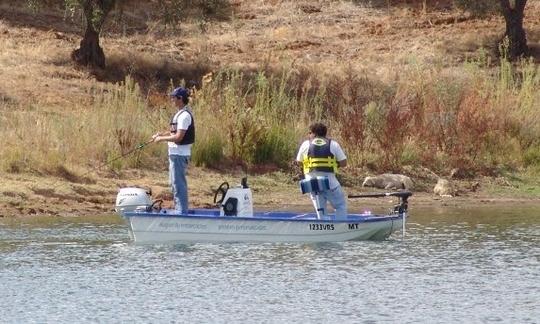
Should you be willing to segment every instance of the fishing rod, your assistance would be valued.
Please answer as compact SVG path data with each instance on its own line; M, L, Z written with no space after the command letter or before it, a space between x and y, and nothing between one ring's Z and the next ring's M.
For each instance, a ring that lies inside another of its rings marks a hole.
M154 141L154 139L152 139L148 141L140 144L126 152L110 160L103 163L94 169L99 169L117 160L125 157L143 148Z
M81 178L85 177L86 176L92 172L101 168L117 160L125 157L133 153L142 149L154 141L154 139L151 139L151 140L141 143L128 151L116 157L101 164L89 171L79 176ZM62 183L58 185L51 188L53 190L59 187Z
M405 191L401 192L397 192L377 193L369 193L353 195L348 195L348 198L376 198L393 196L405 199L411 196L412 196L412 192L408 191Z

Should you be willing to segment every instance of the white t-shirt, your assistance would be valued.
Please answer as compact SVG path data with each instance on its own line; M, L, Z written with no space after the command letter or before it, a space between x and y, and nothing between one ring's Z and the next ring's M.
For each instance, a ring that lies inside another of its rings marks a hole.
M177 122L177 131L183 130L187 130L189 126L190 126L192 122L192 118L190 114L186 110L191 111L189 107L185 107L178 111L174 116L172 122ZM168 154L172 155L191 156L191 150L192 144L179 145L173 142L168 141Z
M340 185L334 173L333 172L317 171L312 171L305 175L307 180L317 176L327 176L329 180L330 189L334 189ZM331 139L330 146L330 151L335 157L337 161L342 161L346 159L346 156L339 143ZM302 162L307 155L309 150L310 142L308 139L301 144L297 154L296 161Z

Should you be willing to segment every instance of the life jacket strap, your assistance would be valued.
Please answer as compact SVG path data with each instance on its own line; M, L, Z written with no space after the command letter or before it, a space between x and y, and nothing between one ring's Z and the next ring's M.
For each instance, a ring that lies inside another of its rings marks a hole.
M337 161L335 157L306 157L303 161L303 172L306 174L310 172L315 170L320 171L324 171L337 173L338 166Z

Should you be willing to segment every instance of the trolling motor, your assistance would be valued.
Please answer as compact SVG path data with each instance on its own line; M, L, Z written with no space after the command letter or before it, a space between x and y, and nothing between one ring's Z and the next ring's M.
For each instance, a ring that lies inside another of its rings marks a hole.
M400 191L398 192L376 193L370 193L355 195L349 195L348 198L376 198L393 196L399 198L399 204L395 205L392 211L393 213L400 214L406 213L408 208L408 198L414 194L409 191Z
M402 215L403 219L402 224L402 237L406 236L405 235L408 204L408 199L413 193L409 191L404 191L400 192L378 193L370 193L355 195L349 195L348 198L369 198L373 197L374 198L383 197L394 196L399 198L399 204L395 205L392 211L393 214Z
M247 176L241 179L241 184L234 188L230 188L228 182L223 182L216 191L214 197L214 202L220 209L220 216L229 216L252 217L253 213L252 193L247 183ZM221 197L219 200L218 197L221 193Z
M399 197L399 203L394 207L393 212L398 214L402 214L407 212L408 206L408 199L411 195L412 197L412 192L406 191L404 192L397 192L393 193L393 196L395 196Z

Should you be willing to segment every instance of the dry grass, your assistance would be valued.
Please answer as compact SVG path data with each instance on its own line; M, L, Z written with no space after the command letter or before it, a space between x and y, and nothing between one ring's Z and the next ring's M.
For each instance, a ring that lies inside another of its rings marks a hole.
M249 75L252 71L290 72L287 89L294 89L296 95L286 94L279 100L290 100L299 115L281 123L288 128L293 142L299 140L308 123L336 105L337 111L329 120L333 136L343 141L354 165L387 165L390 169L401 162L430 164L442 170L461 163L497 164L497 151L511 165L522 165L520 154L534 143L538 130L538 115L530 116L538 106L538 81L528 88L521 85L521 78L509 80L503 69L496 87L489 81L497 69L480 70L462 63L471 57L497 63L492 45L505 27L501 18L469 19L459 12L400 8L390 10L359 6L349 1L320 1L316 3L291 1L237 0L232 2L235 13L229 21L183 23L176 32L131 16L130 32L122 33L122 26L111 26L103 33L102 44L108 57L108 70L92 71L75 68L69 58L70 51L78 46L80 22L67 20L53 12L41 13L37 19L24 9L2 4L0 15L0 123L1 168L15 174L28 171L39 176L50 175L76 183L84 182L88 171L140 142L167 121L168 114L157 109L169 104L163 95L173 85L183 82L200 85L208 72L235 67ZM449 101L459 97L461 104L454 105L460 122L455 130L466 131L466 137L475 146L456 145L454 137L424 133L430 140L422 140L412 128L426 125L419 117L422 110L434 114L449 108ZM125 177L125 167L142 166L164 167L163 150L154 146L144 155L123 160L100 171L108 177ZM540 3L529 1L525 22L529 41L534 53L540 53ZM379 118L386 123L383 139L374 128L366 139L363 108L372 101L379 104ZM482 129L484 121L505 129L505 136L513 137L501 146L492 146L497 135ZM474 91L456 90L455 94L441 93L439 89L462 82L474 82ZM451 157L483 149L488 160L458 161ZM128 74L142 89L128 89L127 103L118 101ZM208 86L205 100L216 108L223 93L209 90L214 85ZM223 122L218 115L200 114L201 121L208 125ZM219 146L212 136L216 129L209 127L199 138ZM500 126L496 116L512 117L511 123ZM272 119L279 109L264 116L275 125L281 121ZM396 128L404 119L411 120L414 126ZM255 100L248 94L243 105L253 107ZM394 154L385 156L376 153L382 146ZM7 189L6 199L18 199L18 194ZM28 196L36 194L24 189L12 191ZM473 110L478 107L494 107L493 111ZM397 139L400 132L409 132L402 141ZM430 154L436 146L446 147L435 154ZM165 171L156 178L166 183ZM535 150L528 150L531 161L536 155ZM245 125L256 124L256 120L246 119ZM257 128L245 131L255 137ZM482 47L488 48L484 55L477 51ZM505 115L505 107L513 107L509 114ZM406 114L400 113L398 107L405 107ZM16 179L7 185L17 187ZM235 89L245 96L244 88ZM238 145L237 150L251 150ZM383 88L391 92L382 96ZM457 146L468 152L457 152Z
M151 81L167 79L199 81L209 68L236 65L244 66L281 65L285 62L295 65L319 66L326 71L342 68L344 62L359 70L363 69L384 78L394 78L395 67L418 62L442 62L446 66L453 66L481 46L489 46L505 27L501 18L466 20L451 24L452 18L463 15L457 12L428 11L425 15L411 9L396 9L391 11L362 7L348 1L329 1L318 4L320 11L306 12L302 10L303 3L292 1L234 1L235 13L230 21L211 23L203 30L195 23L184 23L177 32L147 27L148 33L136 32L128 34L103 34L102 44L110 59L112 73L103 77L107 80L121 81L128 72L137 72L141 75L161 74ZM91 88L96 82L83 71L76 71L69 60L69 51L76 47L80 36L73 32L80 22L72 23L50 13L33 23L31 15L23 10L4 7L5 13L0 21L0 37L5 49L0 53L1 77L3 92L18 101L67 106L67 102L80 102L86 89ZM540 4L532 2L528 5L526 25L532 47L540 34ZM47 87L44 98L38 98L32 88ZM14 28L10 16L17 17L19 25L25 24L36 27ZM139 31L141 23L133 21ZM197 70L194 66L204 67Z

